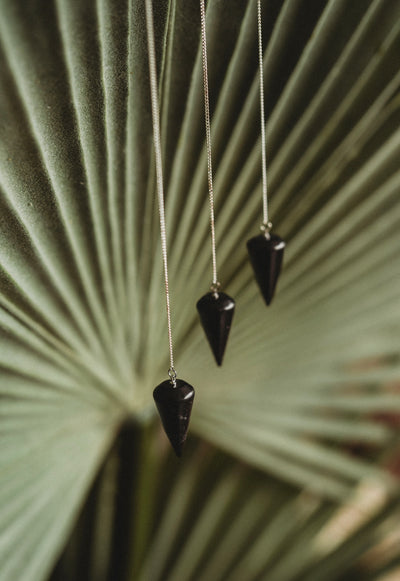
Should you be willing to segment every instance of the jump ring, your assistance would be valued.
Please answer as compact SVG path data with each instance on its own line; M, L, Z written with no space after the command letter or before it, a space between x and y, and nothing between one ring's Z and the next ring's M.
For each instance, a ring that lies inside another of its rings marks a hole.
M168 374L170 378L171 382L175 388L176 384L177 376L176 370L172 367L170 367L168 371Z

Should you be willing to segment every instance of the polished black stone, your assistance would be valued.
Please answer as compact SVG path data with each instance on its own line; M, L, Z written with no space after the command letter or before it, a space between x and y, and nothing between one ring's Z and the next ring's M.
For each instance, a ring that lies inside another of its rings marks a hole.
M211 292L203 296L197 303L197 309L199 313L200 319L216 361L219 366L223 363L222 362L226 346L235 309L235 301L230 297L224 293L218 292L219 293Z
M267 305L271 304L282 265L285 243L278 235L269 234L261 234L247 241L247 247L250 259L255 275L255 277Z
M184 444L186 440L195 392L193 387L183 380L177 378L175 388L169 379L158 385L153 392L153 396L165 431L177 456L181 457Z

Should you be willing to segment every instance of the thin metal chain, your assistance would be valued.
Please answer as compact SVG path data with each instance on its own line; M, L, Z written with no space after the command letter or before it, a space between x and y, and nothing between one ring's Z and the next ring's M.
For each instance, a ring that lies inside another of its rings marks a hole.
M162 256L163 260L167 318L170 361L170 367L168 373L172 383L175 387L177 377L174 365L172 331L169 287L167 249L167 239L165 218L164 197L160 131L160 116L158 98L158 89L154 33L154 27L152 5L152 0L146 0L146 15L148 50L152 114L153 134L155 157L156 175L159 215Z
M261 5L261 0L257 0L257 11L258 33L259 65L259 72L260 106L261 142L262 152L262 183L263 205L263 229L268 229L272 226L269 222L268 213L268 180L266 154L266 131L264 107L264 85L263 62L262 22Z
M204 0L200 0L201 30L202 61L203 69L204 103L206 137L208 177L209 200L210 214L211 241L212 249L212 291L217 292L219 285L217 273L216 250L215 224L214 207L213 175L212 168L211 130L210 125L209 100L208 75L207 54L206 26L205 7Z

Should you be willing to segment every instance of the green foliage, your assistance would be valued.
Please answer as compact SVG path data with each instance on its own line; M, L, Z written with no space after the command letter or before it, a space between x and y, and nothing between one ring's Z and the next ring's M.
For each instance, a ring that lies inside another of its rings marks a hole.
M167 376L168 348L154 171L144 0L0 0L0 581L82 580L199 581L395 581L399 577L398 470L400 259L400 99L399 95L400 5L397 0L265 0L263 4L270 213L275 229L287 242L284 267L273 304L267 310L256 287L246 255L245 241L256 233L261 219L261 178L256 15L254 0L208 0L207 23L219 279L238 304L223 367L216 370L193 306L210 285L211 269L198 5L196 0L154 1L161 107L161 122L174 339L177 371L197 389L190 439L182 462L171 457L152 402L152 389Z

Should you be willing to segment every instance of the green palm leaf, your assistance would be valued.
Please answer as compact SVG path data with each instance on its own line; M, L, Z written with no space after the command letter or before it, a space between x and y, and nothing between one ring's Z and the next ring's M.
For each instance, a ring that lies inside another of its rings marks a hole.
M335 581L381 579L398 574L397 524L396 429L400 409L398 339L400 260L399 86L400 6L397 0L264 1L263 5L266 99L271 214L275 229L288 241L284 267L273 306L265 309L246 258L245 241L256 233L261 219L260 141L255 1L208 1L207 20L218 258L221 281L238 305L223 368L216 370L197 320L194 303L210 287L211 269L198 5L195 1L174 0L154 3L161 109L161 122L174 337L178 372L198 390L186 453L181 464L171 458L152 401L152 389L167 376L168 348L155 185L144 1L0 0L0 203L1 207L0 284L0 580L82 579L201 580Z

